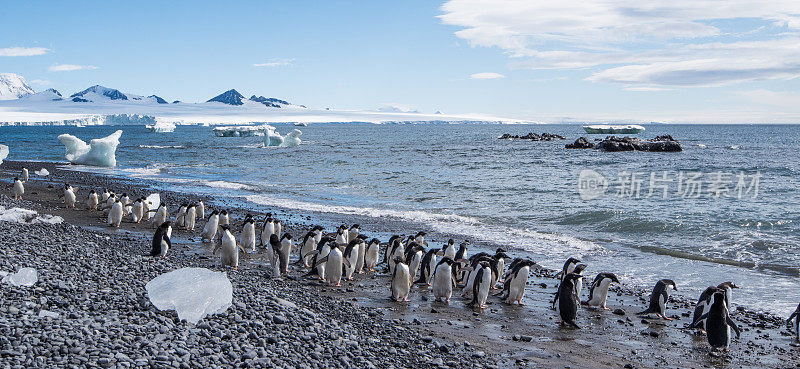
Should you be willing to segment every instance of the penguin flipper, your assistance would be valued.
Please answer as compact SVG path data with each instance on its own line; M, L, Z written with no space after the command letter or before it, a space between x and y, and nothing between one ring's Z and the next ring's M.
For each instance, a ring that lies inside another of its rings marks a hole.
M737 338L739 338L741 333L741 331L737 324L729 317L727 317L727 324L735 331Z
M326 256L316 262L313 267L315 268L320 265L328 261L328 256Z
M348 258L342 258L343 264L345 264L347 268L351 268L352 266L352 265Z
M689 328L702 328L702 322L706 320L709 314L710 313L706 313L702 315L695 321L693 322L689 325ZM728 321L730 321L730 320L728 317Z
M787 328L791 327L790 325L792 320L795 318L796 318L800 319L800 317L798 317L798 311L794 311L796 312L793 312L787 320L786 319Z

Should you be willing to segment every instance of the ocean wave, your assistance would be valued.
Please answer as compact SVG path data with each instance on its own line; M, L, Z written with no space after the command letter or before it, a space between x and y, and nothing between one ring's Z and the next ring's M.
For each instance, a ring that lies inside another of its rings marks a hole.
M223 189L246 190L255 190L256 187L249 185L241 183L216 180L211 181L205 180L201 180L197 182L209 187Z
M542 255L551 256L555 254L566 255L583 255L602 251L603 248L590 241L584 240L569 235L544 233L533 230L486 224L475 218L454 214L440 214L416 210L381 209L369 207L358 207L324 204L281 198L269 195L258 194L244 197L248 201L262 205L280 207L305 211L393 219L402 221L423 223L433 231L444 234L461 235L472 241L487 242L505 247L510 246Z
M163 149L181 149L186 147L182 145L163 145L165 146L159 145L139 145L140 148L144 148Z

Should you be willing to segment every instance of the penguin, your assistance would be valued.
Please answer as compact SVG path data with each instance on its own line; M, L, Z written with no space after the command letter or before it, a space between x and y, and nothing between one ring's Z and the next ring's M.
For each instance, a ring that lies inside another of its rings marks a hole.
M273 223L274 233L280 238L282 238L282 223L277 219L273 218Z
M311 253L315 250L318 242L317 236L321 236L323 228L319 226L315 226L303 236L300 248L300 253L298 263L302 264L304 267L308 267L310 260L313 256Z
M582 273L585 269L588 266L584 264L579 264L573 269L572 273L579 275L580 277L575 280L575 290L580 302L580 296L582 292L582 285L583 277Z
M427 246L427 244L424 239L427 234L427 233L423 231L419 231L414 237L413 241L423 246Z
M171 243L169 235L171 234L171 221L164 221L156 230L152 242L152 247L150 252L148 256L155 257L157 256L164 257L169 249L171 248Z
M470 257L469 264L469 268L464 268L467 273L466 276L466 283L462 289L462 296L465 298L472 298L472 294L474 290L474 282L477 276L477 270L481 263L486 262L487 264L493 260L487 253L480 253L474 255Z
M274 225L273 221L271 217L271 213L267 213L262 225L260 236L260 240L262 245L268 245L272 235L275 234Z
M531 268L537 265L536 263L531 260L522 260L517 262L511 267L507 277L504 278L503 289L501 293L505 294L504 299L507 304L517 303L521 306L525 305L522 301L525 291L525 287L529 277Z
M731 327L735 332L738 339L741 333L739 328L730 316L725 296L725 290L720 288L715 288L712 298L712 302L708 312L702 316L696 324L700 324L701 321L705 321L707 340L712 351L721 350L727 351L730 344L731 334L730 335Z
M123 214L123 206L120 200L118 198L112 206L108 214L108 224L113 227L119 227L122 220Z
M108 215L109 210L117 200L117 196L112 191L109 196L105 201L104 210L104 215Z
M161 224L169 218L169 214L168 210L167 205L165 202L161 202L158 207L155 211L155 215L152 220L153 224L157 226Z
M348 243L356 239L360 232L360 225L358 224L353 224L347 231L347 239ZM356 269L360 269L360 266L357 266Z
M434 270L437 265L437 256L444 254L439 250L433 248L428 251L424 255L420 264L420 268L419 279L414 284L424 284L430 286L432 285L432 279Z
M492 289L495 289L500 277L505 271L505 259L511 258L505 253L503 249L499 248L497 249L493 257L494 261L490 265L492 269L492 274L491 283Z
M589 289L589 295L588 300L583 303L591 307L599 307L604 310L611 310L605 306L606 304L609 287L611 283L620 283L616 275L612 273L599 273L592 282Z
M222 225L228 225L230 224L230 220L229 213L227 210L221 210L219 213L219 224Z
M219 227L220 229L219 218L219 211L214 210L210 215L204 226L203 231L201 235L201 241L206 242L212 242L215 238Z
M189 204L187 207L185 216L184 217L185 229L188 231L193 232L195 226L196 218L196 204Z
M464 242L460 243L458 251L456 253L454 261L458 261L463 260L466 258L468 242L464 241ZM459 283L463 281L465 272L461 267L462 263L454 264L455 269L456 281Z
M369 271L373 271L377 264L379 256L380 246L380 242L377 238L373 238L367 244L365 248L364 257L364 265L363 267Z
M284 233L280 238L281 260L280 259L281 273L284 274L288 274L288 268L290 256L292 250L294 246L292 241L293 237L290 233Z
M444 256L452 260L455 260L456 255L455 244L454 246L454 241L453 239L449 239L442 249Z
M251 214L247 214L244 220L241 236L241 244L243 248L252 250L250 252L256 252L255 220L253 218Z
M283 259L282 254L281 244L280 240L276 234L272 234L269 239L268 254L268 258L270 262L270 273L273 278L278 278L282 275L281 270L282 270L281 263Z
M794 319L794 325L795 341L800 342L800 303L794 312L790 316L786 321L787 329L791 328L792 322Z
M144 215L144 202L143 198L137 198L133 203L128 205L131 209L130 212L132 219L133 223L139 223L142 219Z
M214 249L214 254L218 248L221 249L221 264L238 270L239 251L240 247L236 243L235 238L231 232L228 224L220 226L222 234L221 240Z
M380 263L386 263L387 265L387 269L385 270L389 270L389 266L392 262L391 263L389 255L390 257L391 250L394 246L394 244L404 237L401 235L392 235L389 239L385 246L383 256L384 254L383 261Z
M480 309L481 310L487 308L486 303L491 286L491 268L489 263L484 261L479 264L477 269L473 272L476 275L472 285L472 299L469 306Z
M712 297L717 288L709 286L702 292L698 300L693 313L692 317L692 321L687 328L694 327L698 328L701 333L705 334L705 322L701 321L702 316L708 313L712 301Z
M355 267L355 271L360 274L364 273L364 268L366 253L367 241L367 237L363 235L359 234L355 236L355 239L359 239L363 242L358 243L358 256Z
M568 325L580 329L580 328L575 321L577 314L579 302L575 289L575 281L581 277L580 275L573 273L568 273L563 276L562 282L559 284L558 297L558 310L561 318L560 325Z
M75 207L76 199L76 195L72 186L68 184L65 184L62 195L64 198L66 208L73 208Z
M150 206L153 204L149 201L148 201L146 197L142 197L141 199L142 203L142 216L140 220L149 221L152 217L152 212L150 208Z
M202 200L198 200L196 204L196 213L197 219L205 219L205 208L204 204Z
M399 258L404 261L404 250L405 250L401 241L402 236L398 237L399 238L390 239L390 245L389 250L386 255L388 258L388 272L394 276L395 259ZM405 266L408 267L408 265Z
M123 209L123 216L128 215L130 211L128 205L131 204L130 197L125 193L124 192L120 198L120 202L122 203Z
M729 281L721 283L716 287L722 289L726 292L725 295L725 301L727 306L730 312L731 309L732 289L739 289L739 287L732 282Z
M22 182L20 179L15 177L14 180L12 187L12 192L14 200L15 199L22 199L22 195L23 195L25 191L24 186Z
M453 289L455 285L455 280L453 272L454 261L445 255L436 265L433 271L432 286L435 301L443 301L449 304Z
M347 227L343 225L337 229L336 243L342 245L346 245L349 243L348 238Z
M567 274L575 272L576 269L581 261L575 258L570 257L564 264L561 271L560 271L555 275L562 281ZM575 283L574 290L579 294L582 287L582 275ZM559 301L559 296L557 291L553 299L552 304L553 309L558 309L557 305ZM576 272L579 276L581 272L585 265L581 269L581 271Z
M359 253L361 246L365 243L362 239L355 237L349 242L345 249L343 254L343 258L347 259L350 265L350 266L345 268L345 280L353 280L353 275L356 270L356 266L357 262L360 257Z
M404 263L403 259L399 257L395 257L393 260L394 267L392 269L392 277L390 291L391 289L391 297L393 301L400 302L409 301L408 295L410 291L411 281L408 265Z
M672 319L665 316L666 307L666 303L669 297L668 286L672 286L673 290L677 291L677 288L673 280L663 279L658 281L653 290L650 297L649 307L643 311L636 314L639 315L643 315L655 313L659 317L666 320L671 321Z
M324 280L330 285L339 287L341 284L343 265L349 268L352 267L348 259L344 258L340 246L337 242L330 242L330 249L327 255L317 261L317 265L325 264Z
M418 271L424 255L425 251L424 247L414 241L413 241L406 247L405 252L406 262L409 268L409 274L412 281L416 278L417 271Z
M111 192L107 189L104 188L103 190L102 197L102 202L104 202L105 203L111 195Z
M97 194L95 190L91 190L86 199L85 205L86 204L88 210L97 210L99 203L99 199Z
M189 204L184 202L180 206L178 210L176 215L176 219L175 223L177 227L184 228L186 225L186 213L188 205Z
M27 168L23 167L21 171L21 178L23 182L27 182L29 179L29 172Z
M311 253L313 256L312 260L310 264L312 268L304 277L308 277L310 276L317 275L320 280L325 280L326 264L318 261L321 260L328 255L331 249L331 245L335 243L333 238L328 237L324 237L317 243L317 248L313 251Z

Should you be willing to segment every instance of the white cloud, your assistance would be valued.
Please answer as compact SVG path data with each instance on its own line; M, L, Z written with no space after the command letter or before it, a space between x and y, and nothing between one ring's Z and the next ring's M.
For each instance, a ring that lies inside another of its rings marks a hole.
M745 97L751 101L759 104L777 106L791 108L797 108L800 104L800 94L793 92L782 92L763 89L757 89L759 90L739 91L738 94Z
M50 81L46 80L39 79L35 79L30 82L33 84L35 84L41 86L47 86L52 84Z
M273 60L269 62L263 63L259 63L253 64L253 66L258 67L274 67L287 66L292 65L293 59L281 59L277 60Z
M23 47L9 47L7 48L0 48L0 56L32 56L43 55L47 53L50 49L39 47L33 47L29 48Z
M470 74L470 79L500 79L505 78L505 76L501 74L492 72L485 72L481 73Z
M57 64L52 66L47 69L51 72L75 71L78 70L94 70L99 68L91 65L84 65L86 66L81 65L67 64Z
M636 0L564 0L556 2L520 0L451 0L443 5L441 19L444 24L464 27L455 34L473 46L498 48L514 59L511 67L535 69L595 69L588 81L633 85L698 86L717 85L755 80L791 78L800 75L800 40L795 33L800 29L800 2L792 0L746 0L722 2L714 0L675 0L667 2L652 2ZM741 41L743 35L754 39Z

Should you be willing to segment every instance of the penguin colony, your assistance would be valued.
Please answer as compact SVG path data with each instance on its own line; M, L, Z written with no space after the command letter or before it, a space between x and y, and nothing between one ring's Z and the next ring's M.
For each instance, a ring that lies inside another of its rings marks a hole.
M203 221L201 241L215 244L213 254L220 252L220 264L237 270L240 253L264 253L269 263L267 274L276 279L289 274L290 255L296 251L295 269L307 271L302 277L318 279L333 286L341 286L341 280L354 280L356 274L381 271L390 276L390 300L400 303L408 301L413 284L431 289L435 300L450 304L454 292L461 294L467 306L480 311L486 308L489 295L497 296L505 303L522 305L526 285L532 271L543 268L530 259L512 258L502 249L497 249L494 254L484 252L468 255L469 240L460 243L457 250L453 238L440 247L431 247L425 239L426 233L422 231L410 236L392 235L386 243L362 234L360 225L340 226L332 233L326 233L322 226L314 226L296 241L291 234L283 232L283 224L269 212L261 221L248 213L239 225L232 224L230 214L225 210L214 209L206 216L207 207L201 201L180 203L173 219L170 215L168 204L162 203L154 209L144 196L132 200L126 193L119 195L104 188L100 193L92 189L84 198L85 210L101 212L109 227L119 227L124 217L129 216L132 223L150 222L155 229L149 257L165 257L172 246L171 240L173 225L188 232L194 232L198 219ZM586 264L575 258L568 258L556 276L560 280L551 307L559 313L561 326L579 329L578 312L580 307L609 310L606 304L611 283L621 283L614 273L600 272L589 285L588 298L582 302L580 297ZM682 329L694 329L705 335L712 351L728 351L733 332L738 338L742 331L730 317L731 290L739 288L731 281L707 288L699 298L692 315L692 322ZM647 308L636 315L654 315L661 319L670 320L666 313L670 290L677 290L676 282L663 278L654 285ZM63 198L65 207L75 209L78 199L75 187L65 184L59 198ZM795 340L800 341L800 304L786 322L788 328L795 333ZM23 169L22 178L14 178L11 188L15 199L23 197L27 171Z

